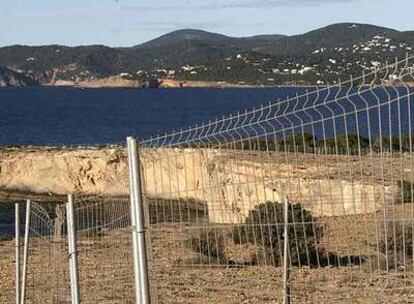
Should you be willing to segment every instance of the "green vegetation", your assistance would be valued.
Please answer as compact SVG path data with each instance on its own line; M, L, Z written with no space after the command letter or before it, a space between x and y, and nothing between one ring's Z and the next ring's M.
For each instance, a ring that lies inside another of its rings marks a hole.
M127 73L129 78L138 79L169 78L177 80L222 81L233 83L260 85L295 85L335 83L339 78L344 79L361 74L361 66L365 66L368 71L374 62L384 63L388 59L399 57L404 58L406 52L414 46L414 32L401 32L394 30L370 25L345 23L336 24L299 35L288 37L280 35L267 35L241 38L237 38L196 30L181 30L170 33L143 44L125 48L114 48L98 45L71 47L56 45L33 47L18 45L0 48L0 65L10 67L33 76L42 83L55 79L70 80L80 80L105 77ZM366 48L367 44L375 47Z
M204 229L191 229L187 231L186 246L198 253L204 254L208 257L214 257L220 260L225 258L225 239L221 231L217 229L207 227Z
M385 137L374 139L371 144L368 138L351 134L346 135L342 134L336 137L330 137L325 140L319 139L308 133L292 135L275 140L273 136L266 138L262 138L243 140L229 141L225 141L208 145L204 142L197 142L181 145L182 148L206 148L219 146L225 149L230 149L250 151L265 151L272 152L276 151L283 152L294 152L321 153L345 155L349 154L352 155L365 154L371 152L392 152L396 153L403 152L409 152L414 150L414 143L410 149L409 136L402 136L400 141L399 137ZM382 147L380 144L382 141Z
M401 139L396 136L391 138L386 136L381 138L372 139L371 146L368 138L351 134L346 135L342 134L336 137L331 137L324 140L319 139L308 133L292 135L275 140L273 136L266 138L261 138L244 140L224 141L219 143L207 144L204 142L194 142L181 145L182 148L214 148L219 147L223 149L231 149L247 151L281 152L314 153L348 155L359 155L360 152L363 155L371 152L400 153L410 152L414 150L414 143L410 146L409 136L402 136Z
M252 246L256 247L255 254L248 263L257 265L264 264L276 266L280 266L283 258L284 230L284 205L276 202L266 202L249 211L247 218L243 224L235 225L231 228L211 228L211 227L192 229L188 229L186 233L186 242L187 247L198 253L202 254L208 257L216 258L220 261L226 260L231 263L227 254L228 250L228 246L233 246L250 244ZM296 204L289 204L288 207L288 229L290 261L293 265L302 266L300 265L315 266L326 257L318 255L324 251L318 249L318 244L323 235L322 228L317 224L309 211L302 209L300 205Z
M77 230L77 236L82 239L86 238L90 238L97 237L105 235L104 234L100 228L95 227L93 228L89 228Z
M196 222L200 223L208 219L208 208L206 203L197 200L191 199L184 199L180 200L174 199L148 198L147 199L149 210L149 219L151 224L164 223L172 223L176 222L187 223L192 223Z
M385 136L381 138L377 138L374 142L373 144L373 148L378 151L382 148L383 151L394 151L399 152L397 151L408 152L414 150L414 140L412 137L411 140L411 146L410 143L410 136L408 135L402 135L401 137L397 136Z
M414 185L412 182L406 181L398 181L398 185L401 190L402 195L402 199L401 203L413 203L414 201L413 202L414 195L413 197L414 191Z
M401 265L412 265L413 252L414 240L413 228L412 224L408 221L406 222L403 221L399 222L391 222L386 225L386 234L384 239L379 242L379 248L381 253L384 254L384 259L381 259L379 265L381 269L386 268L387 264L385 259L388 255L388 269L392 269L397 267Z
M236 244L252 243L263 248L265 252L267 263L277 266L281 265L283 256L282 254L284 239L283 233L284 213L284 205L280 203L271 202L267 202L258 206L250 211L246 219L245 223L234 227L232 235L233 239ZM289 242L290 262L294 265L306 265L310 266L316 264L318 252L317 247L319 242L323 235L321 227L314 223L314 219L310 212L304 209L298 204L288 204L288 236Z

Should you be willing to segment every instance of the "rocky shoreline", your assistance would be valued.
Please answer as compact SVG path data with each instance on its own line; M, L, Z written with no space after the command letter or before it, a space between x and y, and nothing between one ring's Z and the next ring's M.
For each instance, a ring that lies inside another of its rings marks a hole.
M39 83L35 78L30 75L25 74L18 71L14 71L8 68L0 66L0 88L9 87L22 87L39 85Z

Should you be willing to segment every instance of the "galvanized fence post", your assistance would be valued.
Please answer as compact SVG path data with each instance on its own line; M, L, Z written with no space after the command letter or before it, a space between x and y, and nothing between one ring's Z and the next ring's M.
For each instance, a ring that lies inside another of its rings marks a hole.
M140 304L149 304L150 300L147 257L145 235L144 212L142 197L140 164L139 161L139 153L137 140L132 137L128 137L127 140L128 156L129 174L131 209L131 221L133 240L134 268L135 276L135 284L136 302Z
M15 288L16 300L16 304L20 304L20 212L19 203L15 203Z
M289 243L288 222L288 210L289 202L287 197L285 195L284 200L284 246L283 267L283 282L284 300L284 304L289 304L290 302L290 298L289 277L289 261L288 257L289 253Z
M67 211L67 223L68 245L69 256L70 274L71 296L72 304L79 304L80 298L79 290L78 273L77 259L76 238L76 231L74 211L73 203L74 205L73 195L69 193L68 197L68 201L66 205Z
M27 272L28 256L29 238L30 230L29 232L30 227L31 205L31 201L27 200L26 206L25 225L25 233L24 242L23 257L22 278L21 287L20 304L24 304L26 300L26 292Z

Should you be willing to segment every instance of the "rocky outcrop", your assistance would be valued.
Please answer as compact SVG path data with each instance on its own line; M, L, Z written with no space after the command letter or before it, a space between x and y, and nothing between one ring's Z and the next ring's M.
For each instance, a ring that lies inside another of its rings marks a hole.
M32 77L23 73L16 72L10 69L4 67L0 67L0 87L23 87L27 86L38 85L39 83Z
M234 223L243 221L250 210L259 204L268 201L280 201L287 196L291 203L298 203L318 216L335 216L361 214L373 212L388 204L399 202L401 189L391 176L401 176L407 172L387 172L388 169L398 170L402 167L394 162L404 162L403 158L395 160L390 158L382 160L384 167L380 177L378 169L379 160L374 157L367 157L361 160L347 157L331 157L310 155L301 157L276 153L249 153L231 150L189 149L143 149L141 154L145 195L166 200L177 200L184 203L196 200L208 203L210 221L224 223ZM115 196L128 194L128 182L125 149L118 148L69 150L65 149L0 149L0 191L20 193L44 193L48 195L65 195L69 193L98 194Z
M6 191L10 193L26 193L56 195L65 195L69 193L98 193L112 195L127 193L125 181L126 181L126 165L125 156L122 150L117 148L99 149L81 149L77 150L63 149L18 149L0 149L0 190Z
M89 88L93 89L98 88L141 88L145 86L141 81L128 79L118 76L112 76L105 78L96 78L84 80L75 81L69 80L56 80L46 84L46 86L68 86L82 88Z
M231 83L223 81L193 81L185 80L165 79L160 79L160 87L163 88L248 88L263 87L263 85L252 85L236 83Z
M251 210L261 203L268 201L281 201L286 197L293 203L298 203L318 216L336 216L371 213L390 203L398 202L401 192L396 182L381 180L380 176L376 176L370 171L378 162L367 157L361 161L357 158L351 160L347 157L333 157L309 155L299 157L293 154L284 155L280 153L244 152L232 150L186 149L160 149L143 151L143 163L146 191L152 196L167 199L195 199L208 202L210 220L223 223L234 223L243 221ZM361 175L360 166L366 167Z

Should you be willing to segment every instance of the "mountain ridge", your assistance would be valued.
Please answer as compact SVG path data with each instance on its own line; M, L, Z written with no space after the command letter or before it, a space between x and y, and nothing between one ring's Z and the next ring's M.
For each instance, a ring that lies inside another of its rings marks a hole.
M222 81L235 83L264 84L284 84L298 81L305 84L313 84L317 82L329 82L345 73L357 73L358 68L379 61L401 56L414 48L414 31L402 31L374 25L355 23L338 23L309 31L299 35L287 36L275 34L235 37L194 29L185 29L174 31L132 47L110 47L103 45L66 46L55 44L40 46L12 45L0 48L0 65L14 71L18 70L44 84L57 80L66 81L85 81L120 75L144 82L154 78L167 78L179 81L191 80L198 81ZM359 61L363 58L365 63L348 69L338 62L350 63Z

